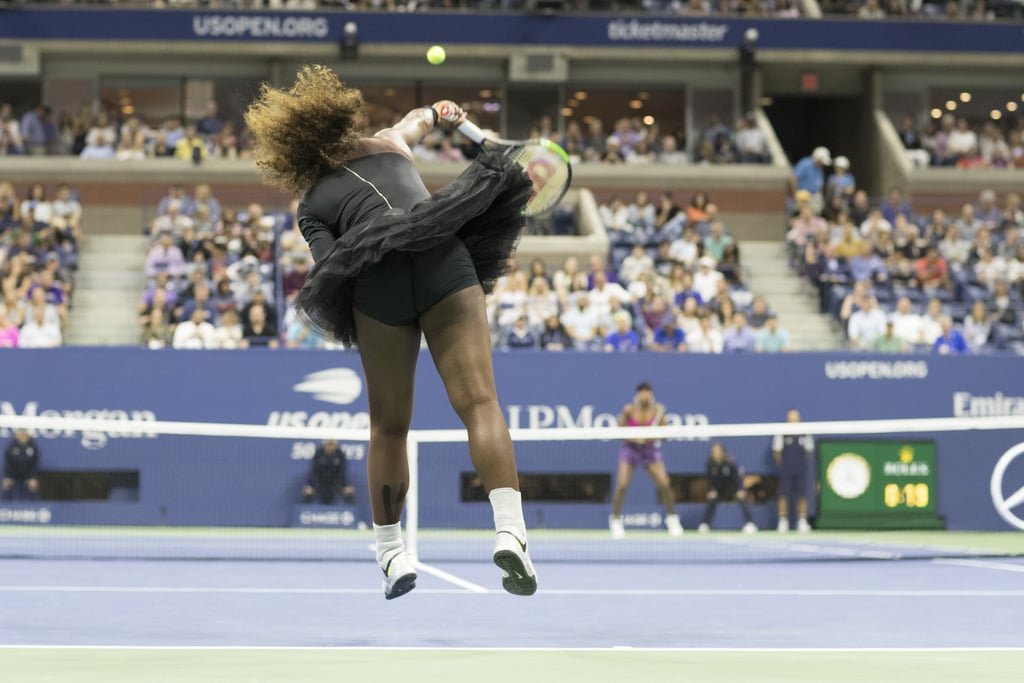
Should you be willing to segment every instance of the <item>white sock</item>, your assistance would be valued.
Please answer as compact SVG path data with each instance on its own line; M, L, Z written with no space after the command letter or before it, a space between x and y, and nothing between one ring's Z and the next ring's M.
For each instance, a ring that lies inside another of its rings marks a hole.
M401 522L388 525L381 525L373 524L373 528L376 540L376 556L378 563L382 562L384 557L395 553L404 549L404 545L401 532Z
M526 541L526 527L522 509L521 492L509 487L492 489L489 494L489 498L492 505L496 531L506 531L511 532L522 541Z

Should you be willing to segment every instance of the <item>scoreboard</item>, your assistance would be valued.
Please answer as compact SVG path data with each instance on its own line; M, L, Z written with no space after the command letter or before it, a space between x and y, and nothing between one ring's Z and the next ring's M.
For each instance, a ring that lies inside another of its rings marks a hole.
M937 514L936 448L932 441L852 440L824 441L819 444L819 491L817 529L942 529L945 523Z

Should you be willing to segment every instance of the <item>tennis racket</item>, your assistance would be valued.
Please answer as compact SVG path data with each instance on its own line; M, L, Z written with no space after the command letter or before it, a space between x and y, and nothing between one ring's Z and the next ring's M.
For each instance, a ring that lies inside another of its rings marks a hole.
M534 191L524 210L526 216L536 216L544 214L555 208L568 190L572 179L572 171L568 155L559 145L548 140L520 141L493 139L485 136L481 129L471 122L465 121L456 127L461 133L474 142L486 153L500 152L508 156L521 166L533 183Z

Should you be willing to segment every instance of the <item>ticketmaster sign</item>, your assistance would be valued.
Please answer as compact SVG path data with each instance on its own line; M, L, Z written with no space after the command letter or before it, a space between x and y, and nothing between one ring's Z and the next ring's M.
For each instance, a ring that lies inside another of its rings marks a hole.
M722 23L712 24L705 22L677 22L632 20L615 20L608 23L608 39L617 42L622 41L696 43L723 43L730 26Z

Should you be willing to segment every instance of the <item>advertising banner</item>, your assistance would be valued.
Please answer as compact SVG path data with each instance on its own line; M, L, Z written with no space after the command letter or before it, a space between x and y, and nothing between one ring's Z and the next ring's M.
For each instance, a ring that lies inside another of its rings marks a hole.
M799 409L803 421L856 420L879 418L949 418L1024 415L1024 362L1012 357L877 356L845 354L705 355L505 352L494 357L499 400L510 427L537 429L612 427L640 381L649 381L671 425L782 422L788 409ZM365 386L358 354L348 352L254 349L246 351L151 351L140 348L67 348L0 352L2 415L89 417L140 423L153 420L365 429L369 424ZM316 445L312 440L139 435L48 430L36 434L44 471L121 472L105 486L119 510L136 505L137 517L124 523L287 525L291 519ZM845 452L858 454L870 464L871 508L884 512L907 508L942 517L948 529L1024 529L1024 435L1016 430L867 435L817 439L823 476ZM461 506L470 505L462 475L472 473L465 443L421 446L423 525L454 525L462 522ZM523 473L582 473L596 476L592 487L607 488L615 472L618 443L596 438L592 441L517 443L517 458ZM461 428L428 354L423 354L417 369L414 429ZM720 440L749 475L772 476L771 435ZM710 445L709 441L669 441L661 445L670 474L701 477ZM600 524L607 516L607 505L552 503L548 519L568 519L563 508L580 508L579 524ZM658 512L652 485L640 481L632 487L626 504L640 515ZM364 486L365 444L345 444L352 479ZM910 504L904 484L926 484L929 495ZM823 493L823 515L842 502ZM692 523L699 521L700 505L683 506ZM850 448L827 440L879 442ZM917 469L905 483L900 462ZM839 472L855 479L847 458ZM767 521L774 506L758 506ZM811 485L819 466L809 462ZM12 434L5 428L0 437L6 445ZM900 447L913 447L911 462Z

